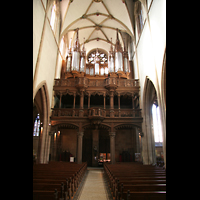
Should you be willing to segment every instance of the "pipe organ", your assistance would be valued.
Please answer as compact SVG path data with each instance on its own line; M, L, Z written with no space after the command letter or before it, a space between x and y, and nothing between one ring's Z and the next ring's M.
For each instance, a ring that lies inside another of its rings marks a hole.
M105 51L102 53L97 47L96 52L93 52L92 57L88 59L88 63L86 65L86 59L87 61L86 54L85 45L83 42L82 49L80 47L78 33L79 29L77 29L76 32L76 38L72 48L71 47L71 40L66 58L65 67L65 78L71 77L90 76L112 76L122 78L129 79L130 69L130 67L128 59L128 53L126 48L124 44L124 51L121 46L118 34L119 34L118 28L116 31L116 41L114 46L114 50L113 51L112 37L111 39L111 43L110 50L107 57L107 52Z

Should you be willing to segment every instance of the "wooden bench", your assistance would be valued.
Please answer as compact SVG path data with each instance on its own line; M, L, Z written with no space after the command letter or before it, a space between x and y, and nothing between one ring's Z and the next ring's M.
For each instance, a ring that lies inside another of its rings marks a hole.
M105 173L109 182L111 191L116 200L120 200L124 199L129 200L135 199L133 200L142 199L149 199L147 200L154 199L166 199L166 173L163 169L153 166L148 166L136 163L129 163L117 164L111 165L106 163L104 166Z
M42 164L34 165L33 168L33 200L45 200L63 198L63 200L72 199L72 198L82 179L87 168L87 163L78 164L74 163L53 162L49 164Z
M131 192L127 192L126 196L122 198L122 199L126 200L124 199L129 200L166 200L166 191L145 191L141 192L133 191L129 191Z

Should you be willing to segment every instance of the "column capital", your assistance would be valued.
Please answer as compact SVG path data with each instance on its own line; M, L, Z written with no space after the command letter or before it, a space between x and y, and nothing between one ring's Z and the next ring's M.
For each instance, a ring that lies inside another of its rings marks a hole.
M116 133L117 132L110 132L109 135L111 137L115 137Z
M83 137L84 133L85 132L77 132L77 136L79 137Z

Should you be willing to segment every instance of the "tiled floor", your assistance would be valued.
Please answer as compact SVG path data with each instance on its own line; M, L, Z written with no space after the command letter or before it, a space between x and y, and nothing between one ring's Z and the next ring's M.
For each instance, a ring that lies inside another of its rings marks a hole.
M104 174L103 168L88 168L88 171L87 176L85 180L77 198L77 200L108 200L112 199L110 193L109 195L109 190L107 190L107 184L105 179Z

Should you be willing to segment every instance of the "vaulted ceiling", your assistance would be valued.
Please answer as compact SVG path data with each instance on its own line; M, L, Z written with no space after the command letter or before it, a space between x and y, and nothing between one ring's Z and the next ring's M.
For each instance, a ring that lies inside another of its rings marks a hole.
M132 37L134 33L127 7L123 0L63 0L60 2L61 18L62 23L61 30L61 38L63 35L68 46L71 38L72 38L72 46L75 39L75 30L79 27L79 41L81 45L85 42L86 54L90 51L95 48L99 48L104 49L108 52L110 48L111 40L112 37L112 44L115 44L116 38L116 29L119 29L120 33L124 32L128 34ZM122 34L120 34L119 37L122 46L124 46L122 38Z

